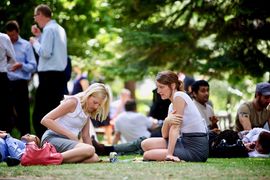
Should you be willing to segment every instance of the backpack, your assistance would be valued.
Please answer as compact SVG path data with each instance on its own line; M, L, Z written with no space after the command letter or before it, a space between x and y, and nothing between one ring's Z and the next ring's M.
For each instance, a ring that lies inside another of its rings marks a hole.
M248 157L248 152L239 136L238 137L238 132L231 130L225 130L215 137L215 138L210 146L209 157L222 158L231 158L244 157Z

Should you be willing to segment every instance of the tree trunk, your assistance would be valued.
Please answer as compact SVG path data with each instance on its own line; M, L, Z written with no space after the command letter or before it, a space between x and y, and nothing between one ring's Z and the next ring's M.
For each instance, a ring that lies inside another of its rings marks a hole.
M135 100L136 99L135 94L136 86L136 82L134 81L128 81L124 83L124 86L125 88L130 90L131 92L131 97Z

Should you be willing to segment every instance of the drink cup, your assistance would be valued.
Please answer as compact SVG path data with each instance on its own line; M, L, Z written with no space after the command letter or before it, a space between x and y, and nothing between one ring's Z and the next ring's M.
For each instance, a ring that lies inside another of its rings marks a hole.
M117 154L116 152L111 152L109 156L109 161L112 163L114 163L118 161Z

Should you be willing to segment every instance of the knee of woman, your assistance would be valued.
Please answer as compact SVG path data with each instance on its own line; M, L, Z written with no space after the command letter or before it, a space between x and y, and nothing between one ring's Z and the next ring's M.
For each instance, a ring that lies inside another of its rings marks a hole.
M85 155L91 157L95 152L95 148L92 146L91 145L82 143L80 147L83 151Z
M147 150L145 153L144 151L143 158L145 160L149 160L149 152Z
M86 152L88 152L91 157L95 152L95 148L91 145L87 144L86 148L85 146Z
M148 143L147 139L143 140L141 143L141 147L143 151L147 151L148 149Z
M93 160L93 162L99 162L100 160L97 154L94 154L92 158Z
M95 148L91 145L87 148L89 148L89 152L92 154L96 153L95 152Z

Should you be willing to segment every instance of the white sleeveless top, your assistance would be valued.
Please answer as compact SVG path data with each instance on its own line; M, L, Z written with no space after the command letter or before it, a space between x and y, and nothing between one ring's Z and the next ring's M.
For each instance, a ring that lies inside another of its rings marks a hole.
M173 99L175 99L177 97L181 97L186 103L183 116L183 122L181 130L181 133L205 133L207 132L207 128L206 124L201 115L199 111L196 106L192 100L185 92L178 91L174 93L174 95ZM173 111L173 104L171 103L169 107L169 113Z
M69 113L57 119L56 122L61 126L69 130L76 135L80 134L79 133L85 125L89 119L89 118L84 112L81 105L79 98L72 96L66 96L64 100L61 103L70 98L76 98L77 102L77 105L75 111L71 113Z

